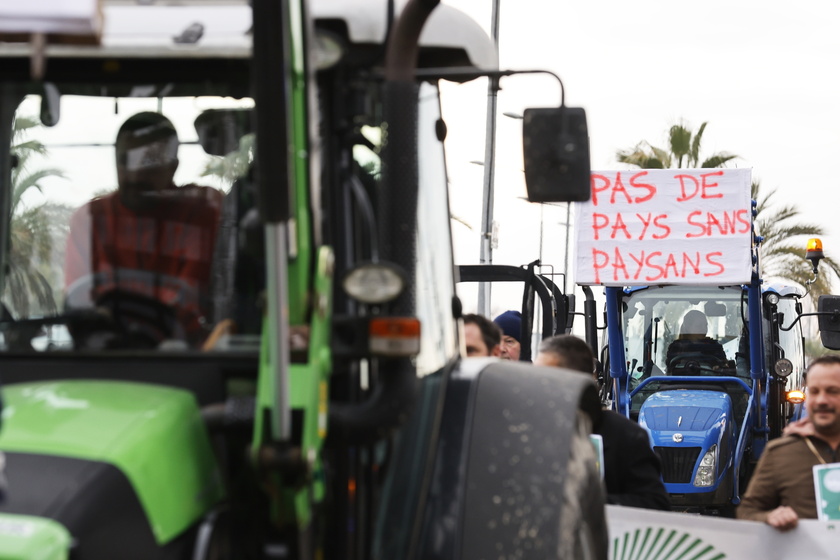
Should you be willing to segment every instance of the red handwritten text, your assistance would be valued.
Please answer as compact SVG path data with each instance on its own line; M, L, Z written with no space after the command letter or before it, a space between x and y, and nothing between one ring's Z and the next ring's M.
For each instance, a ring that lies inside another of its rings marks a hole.
M650 200L655 195L657 190L654 185L640 182L641 178L645 177L649 173L646 171L642 171L631 176L628 183L629 187L634 190L634 194L639 193L637 196L631 196L621 177L621 172L616 172L615 176L611 181L611 178L604 175L596 174L591 174L591 199L594 206L598 206L598 197L599 193L609 193L609 200L610 204L615 204L617 197L623 197L626 203L641 203Z
M643 240L649 237L655 239L665 239L671 234L671 228L666 224L667 215L661 214L655 216L651 213L643 214L636 213L630 220L631 227L635 231L631 232L624 218L621 213L612 214L592 213L592 227L595 240L601 240L601 230L607 230L603 233L609 232L609 239L615 239L620 236L628 240L634 239Z
M679 174L674 176L680 183L681 196L677 198L677 202L683 202L691 199L698 195L702 199L707 199L722 198L723 194L714 190L720 187L718 183L710 182L709 178L723 176L723 171L719 171L701 174L699 179L693 175Z
M626 251L616 248L610 253L592 248L592 261L596 284L604 282L618 283L643 281L651 282L698 277L710 277L722 274L726 269L720 261L722 253L718 251L705 253L698 252L664 252Z
M747 210L743 209L734 211L724 211L722 214L709 212L694 211L689 214L687 218L687 223L697 229L697 231L687 233L685 238L695 238L712 236L716 234L726 235L747 233L751 230L751 226Z

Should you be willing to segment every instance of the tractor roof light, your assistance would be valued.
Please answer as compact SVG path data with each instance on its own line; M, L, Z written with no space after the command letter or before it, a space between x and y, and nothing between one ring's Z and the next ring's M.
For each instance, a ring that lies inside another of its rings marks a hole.
M824 258L823 248L821 240L817 238L812 238L808 240L805 258L812 263L814 275L816 274L820 260Z
M777 305L780 300L780 298L779 294L772 292L766 294L765 298L768 304L771 305Z
M359 301L369 304L382 304L396 299L403 291L406 285L405 274L394 264L383 262L370 262L360 264L348 271L342 281L343 288L347 294Z
M787 392L785 396L788 403L795 404L800 404L805 402L806 396L804 392L800 390L792 390Z

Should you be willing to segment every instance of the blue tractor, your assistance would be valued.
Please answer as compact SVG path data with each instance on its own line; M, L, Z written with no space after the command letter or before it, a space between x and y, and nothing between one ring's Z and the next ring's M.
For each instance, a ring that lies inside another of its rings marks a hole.
M801 300L807 294L799 287L765 285L759 274L757 251L760 238L753 245L752 281L746 285L672 285L606 288L606 316L608 343L603 360L607 364L603 394L612 400L612 407L649 430L652 446L662 462L663 479L675 510L730 516L767 441L778 436L791 416L802 389L805 364L804 343L800 318L804 315ZM821 254L811 251L815 274Z

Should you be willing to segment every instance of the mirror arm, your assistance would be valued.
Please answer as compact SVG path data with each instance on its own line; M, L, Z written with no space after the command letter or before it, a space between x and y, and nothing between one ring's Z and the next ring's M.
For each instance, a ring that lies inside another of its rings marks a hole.
M415 71L415 77L423 79L447 79L455 81L465 81L483 77L487 77L498 81L500 78L520 74L546 74L555 78L560 86L560 107L565 106L565 89L561 78L555 73L551 71L538 69L522 70L479 70L469 67L456 67L454 68L437 68L419 69Z
M780 330L787 332L787 331L791 330L802 317L811 316L832 316L833 321L840 321L840 310L836 311L826 312L821 312L803 313L799 315L794 319L792 323L786 327L779 325Z

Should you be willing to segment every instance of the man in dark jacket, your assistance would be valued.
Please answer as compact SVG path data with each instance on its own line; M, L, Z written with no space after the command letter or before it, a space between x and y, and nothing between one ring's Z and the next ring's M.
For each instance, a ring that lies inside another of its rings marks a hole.
M607 491L607 503L618 505L651 509L669 510L670 500L661 478L661 466L658 458L652 450L647 432L637 424L617 413L605 410L593 426L593 433L601 435L603 440L605 487ZM594 376L594 357L588 345L582 339L569 335L558 335L542 341L534 363L538 365L566 368Z

